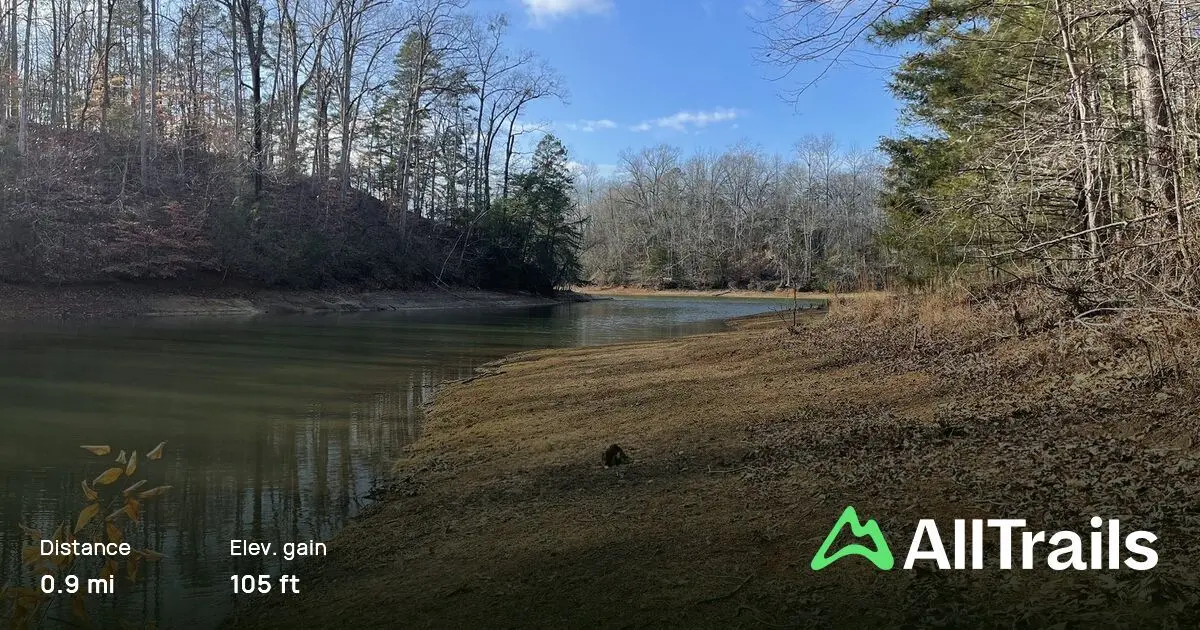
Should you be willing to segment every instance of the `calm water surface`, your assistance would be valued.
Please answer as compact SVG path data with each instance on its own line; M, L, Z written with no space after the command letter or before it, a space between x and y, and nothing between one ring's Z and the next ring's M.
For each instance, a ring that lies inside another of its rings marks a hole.
M653 339L721 329L723 319L790 306L776 301L635 298L535 308L419 311L405 314L260 318L244 320L145 320L66 327L28 326L0 329L0 583L29 581L20 567L21 522L49 530L85 505L79 484L109 467L113 456L97 458L78 448L81 443L144 451L167 439L166 456L153 467L151 482L172 484L171 494L149 506L135 543L167 554L136 586L104 600L103 618L187 628L216 626L233 605L231 574L289 572L280 555L264 561L230 558L228 541L237 538L274 542L329 539L367 503L366 495L386 482L390 458L420 435L419 409L438 382L468 376L477 365L519 350Z

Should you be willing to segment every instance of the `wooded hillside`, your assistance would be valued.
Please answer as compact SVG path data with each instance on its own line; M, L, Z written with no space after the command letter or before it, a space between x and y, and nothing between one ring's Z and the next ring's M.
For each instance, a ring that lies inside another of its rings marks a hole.
M191 0L160 4L158 0L13 0L2 14L6 38L0 57L9 72L1 79L4 124L0 141L0 280L69 282L176 277L208 273L270 285L313 286L337 282L366 282L396 287L416 282L460 283L543 290L574 278L577 228L570 218L572 182L561 143L544 138L538 156L520 155L521 114L531 101L563 95L556 74L532 55L509 47L504 17L480 18L466 11L466 0ZM555 186L562 195L541 194Z

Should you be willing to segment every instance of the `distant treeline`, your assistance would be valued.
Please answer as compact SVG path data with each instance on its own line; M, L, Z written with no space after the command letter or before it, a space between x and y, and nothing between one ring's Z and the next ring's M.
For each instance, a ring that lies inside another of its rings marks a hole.
M829 136L802 140L788 160L739 146L720 154L703 153L684 158L676 147L660 146L625 154L615 178L601 179L585 170L580 182L581 210L587 218L584 256L585 274L592 282L690 288L866 288L880 285L888 272L876 238L882 223L879 199L881 165L871 153L840 150Z

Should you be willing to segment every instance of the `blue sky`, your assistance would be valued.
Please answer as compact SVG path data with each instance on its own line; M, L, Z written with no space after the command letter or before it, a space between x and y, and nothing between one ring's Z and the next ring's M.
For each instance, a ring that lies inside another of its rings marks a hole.
M512 47L528 49L547 60L562 76L570 94L568 103L538 102L529 112L528 121L544 123L565 142L575 161L594 163L610 173L621 151L665 143L678 146L686 153L704 149L720 150L743 141L773 153L788 154L796 142L807 135L832 134L842 146L868 150L874 148L880 136L896 132L898 106L886 88L888 71L849 65L838 68L806 91L796 103L786 101L781 94L798 85L798 79L775 81L781 70L756 61L756 47L761 44L753 15L765 15L764 0L482 0L475 3L476 11L509 13ZM800 68L795 77L810 79L821 67Z

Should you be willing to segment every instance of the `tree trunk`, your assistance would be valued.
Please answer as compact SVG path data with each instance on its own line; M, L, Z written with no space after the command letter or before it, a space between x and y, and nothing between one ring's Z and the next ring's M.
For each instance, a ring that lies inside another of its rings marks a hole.
M32 73L31 42L35 3L31 0L27 4L26 22L24 48L23 75L21 82L19 110L18 153L23 155L27 152L29 112L29 95Z
M255 200L260 197L263 189L263 175L265 170L264 137L264 124L262 106L262 80L263 36L265 28L265 12L252 0L239 0L240 20L247 49L251 82L252 120L252 140L251 161L253 173L253 187Z
M19 115L19 101L20 97L18 92L19 78L19 53L17 31L18 16L19 12L18 5L18 0L12 0L10 12L9 54L10 69L9 80L9 99L7 107L7 118L12 118Z
M243 126L242 81L242 73L238 43L238 11L236 2L231 1L229 5L231 30L230 32L233 73L234 119L233 137L234 141L234 150L240 152L241 135Z
M342 45L342 61L339 79L339 129L341 134L339 159L340 199L344 200L349 189L350 181L354 103L352 96L355 48L357 44L356 37L352 33L352 24L345 24Z
M1061 0L1055 0L1056 14L1058 18L1065 59L1072 81L1073 86L1070 91L1075 105L1082 158L1083 181L1079 193L1082 199L1083 211L1087 231L1089 257L1094 260L1099 256L1099 246L1098 233L1094 228L1098 225L1097 178L1090 128L1093 117L1091 112L1088 83L1082 75L1080 70L1071 29L1071 21L1067 16Z
M515 143L516 137L514 133L515 125L519 115L519 108L509 120L507 135L503 173L502 196L507 199L509 195L510 171L512 158L515 151Z
M329 88L326 73L323 68L318 68L316 91L317 96L315 128L313 172L319 184L323 185L324 181L329 175L329 117L328 113L329 101Z
M150 152L152 158L157 154L159 117L157 108L159 88L159 37L158 28L159 0L151 0L150 23L150 52L151 56L150 71L150 90L148 108L150 119Z
M149 178L148 153L148 123L146 111L146 90L147 76L146 51L144 31L146 13L145 6L145 0L138 0L137 7L138 11L137 38L139 67L138 72L137 99L137 113L139 132L139 160L141 185L143 189L148 188Z
M1137 90L1136 94L1143 116L1143 122L1146 139L1147 165L1153 198L1168 215L1178 230L1182 231L1183 223L1176 204L1177 194L1175 182L1175 158L1172 140L1170 113L1165 87L1162 81L1162 68L1157 43L1157 29L1154 17L1147 6L1139 6L1131 19Z
M101 73L101 87L102 93L100 109L100 130L102 134L107 133L108 112L110 105L111 92L110 85L110 52L112 48L112 33L113 13L116 0L108 0L105 14L105 24L103 34L103 45L100 52Z
M60 117L61 69L61 47L60 14L57 0L50 0L49 5L51 13L51 64L49 82L50 80L50 100L49 121L52 126L58 126L62 124Z

